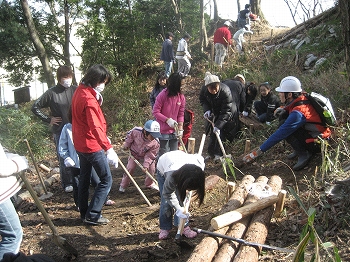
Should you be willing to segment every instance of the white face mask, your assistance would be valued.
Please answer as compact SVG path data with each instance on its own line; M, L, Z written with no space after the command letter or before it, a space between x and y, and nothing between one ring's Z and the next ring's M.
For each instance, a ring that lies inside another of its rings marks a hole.
M65 78L67 79L62 79L61 81L61 85L65 87L66 89L70 87L72 83L72 78Z
M98 85L95 87L96 90L101 93L103 91L105 87L105 83L102 83Z

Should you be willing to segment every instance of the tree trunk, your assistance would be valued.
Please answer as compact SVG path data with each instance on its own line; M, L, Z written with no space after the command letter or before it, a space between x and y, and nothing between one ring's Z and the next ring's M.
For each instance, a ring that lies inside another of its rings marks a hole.
M179 29L180 32L183 33L183 27L181 15L179 9L178 1L176 0L171 0L172 5L174 9L174 12L177 18Z
M23 11L24 16L28 29L31 38L38 55L38 57L43 67L44 75L47 82L48 87L50 88L50 87L55 85L55 81L47 54L44 46L40 40L37 32L35 26L31 13L28 2L27 0L21 0L21 4Z
M270 206L256 213L253 217L250 224L248 229L244 237L245 241L264 244L268 233L268 228L274 210L274 206ZM239 250L233 261L236 262L257 262L259 258L259 254L261 250L261 248L250 246L242 245ZM278 176L272 176L269 180L268 184L274 193L278 193L281 189L282 183L282 179Z
M251 8L251 12L259 16L260 18L260 23L262 23L266 25L270 25L269 24L264 15L261 8L261 0L250 0Z
M213 0L214 10L214 16L213 18L214 22L218 22L219 18L218 12L217 1L218 0Z
M195 248L187 262L192 262L211 261L219 247L220 243L222 242L222 238L205 237ZM219 213L220 214L233 210L240 207L243 204L248 193L247 189L255 180L253 176L249 175L244 176L240 184L236 188L229 200L222 208ZM216 231L214 233L225 234L229 227L226 227ZM207 230L213 231L212 226Z
M348 80L350 81L350 31L350 5L349 0L339 0L339 6L341 14L341 21L343 33L345 49L345 61L347 73Z
M217 253L213 262L230 262L239 248L240 244L234 241L224 241L226 242L222 245ZM259 201L260 196L262 191L265 187L268 180L268 178L264 176L261 176L253 183L252 188L254 188L254 194L249 193L244 203L243 207L254 203ZM248 227L252 217L252 215L242 219L236 223L227 231L226 235L231 236L237 238L242 238Z
M204 47L207 47L208 45L208 40L205 23L204 12L204 0L200 0L200 11L201 15L200 30L200 49L202 53L204 51Z

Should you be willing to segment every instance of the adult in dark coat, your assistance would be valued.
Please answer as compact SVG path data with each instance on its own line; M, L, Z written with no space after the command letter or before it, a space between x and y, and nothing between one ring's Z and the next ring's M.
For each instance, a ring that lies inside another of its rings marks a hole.
M201 89L199 98L204 114L204 118L210 118L214 121L214 126L211 131L210 125L207 129L207 133L211 132L208 147L208 154L210 158L214 158L214 160L219 160L223 154L221 150L220 146L214 133L218 133L222 141L226 141L227 140L232 141L235 134L231 134L232 130L235 130L235 121L233 121L235 115L238 115L237 108L232 98L231 92L229 87L223 83L222 84L217 76L207 72L205 79L205 85Z

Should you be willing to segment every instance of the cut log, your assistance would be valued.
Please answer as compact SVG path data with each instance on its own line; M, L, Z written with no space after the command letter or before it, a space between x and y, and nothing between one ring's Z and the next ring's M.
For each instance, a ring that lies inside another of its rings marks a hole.
M274 206L270 206L256 213L253 217L244 238L246 241L264 244L268 233L268 227L270 223L271 218L274 211ZM248 246L244 246L242 245L239 250L233 261L236 262L257 262L259 257L260 249L256 247ZM271 188L274 193L276 193L281 190L282 183L282 179L278 176L272 176L269 181L268 184Z
M196 247L187 261L190 262L204 262L211 261L217 251L222 240L221 238L214 238L209 236L202 239L202 240ZM225 213L229 211L240 207L244 202L248 193L248 189L254 181L256 179L250 175L246 175L237 186L230 199L222 208L219 212L219 214ZM221 234L225 234L228 229L228 227L219 230L214 232ZM212 226L207 230L213 231Z
M224 261L230 262L239 249L240 245L238 242L232 241L226 241L226 239L220 248L215 256L214 262L226 262ZM260 176L256 181L250 188L254 188L253 194L248 194L246 201L244 202L244 206L252 204L259 200L259 196L265 187L268 180L268 178L264 176ZM226 235L231 236L237 238L242 238L242 237L246 231L251 220L252 216L247 216L230 227L230 229L226 233Z
M190 138L192 137L188 138L188 150L187 150L189 154L194 154L195 150L195 138Z

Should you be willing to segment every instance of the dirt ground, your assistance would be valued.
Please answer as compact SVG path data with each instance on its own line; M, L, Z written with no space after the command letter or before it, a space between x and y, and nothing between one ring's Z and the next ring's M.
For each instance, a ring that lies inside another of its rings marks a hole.
M117 191L123 174L122 168L112 168L113 184L109 197L117 203L113 206L104 206L103 215L111 221L108 225L96 226L89 226L82 223L74 205L73 199L71 194L63 192L59 182L54 183L49 189L53 194L53 198L43 201L45 207L57 229L58 233L79 251L79 258L73 258L67 255L65 251L56 246L47 234L52 232L31 199L22 202L18 209L24 232L24 238L20 250L26 254L41 253L48 255L58 262L71 260L78 261L187 261L192 251L205 235L201 235L191 240L185 239L186 245L180 246L174 243L175 229L171 232L170 240L158 241L158 214L160 197L157 191L145 188L143 183L145 175L138 169L135 173L134 178L152 204L150 208L133 185L129 186L124 194ZM287 189L287 185L299 189L300 195L310 199L312 194L325 194L326 188L315 188L312 182L315 177L315 167L320 165L322 156L316 156L304 170L293 173L290 168L296 160L287 160L285 156L290 152L290 148L281 142L257 161L241 168L236 173L238 184L244 175L265 176L279 175L283 181L282 189ZM296 248L302 228L306 222L306 217L292 197L288 195L284 213L280 219L272 218L265 244L291 248ZM206 193L205 203L200 208L193 202L190 209L191 217L190 226L208 230L210 221L225 203L226 191L225 177L220 163L208 162L205 170L207 175L218 175L223 179L214 188ZM332 241L336 243L343 261L350 261L350 231L338 229L339 222L334 217L342 212L345 205L343 201L332 201L320 203L322 207L329 209L327 221L329 230L322 235L324 241ZM192 135L196 140L197 151L204 129L204 123L202 119L202 113L198 100L199 89L202 83L202 79L193 77L188 79L184 91L189 107L195 114L195 122ZM291 255L264 249L259 261L291 261ZM243 153L242 147L228 147L227 151L235 159ZM28 173L28 177L34 185L39 183L35 173ZM128 159L120 153L121 161L126 165ZM234 181L234 177L228 177L228 181ZM116 145L115 150L119 151L120 145ZM249 132L243 128L244 132L249 136ZM349 224L349 219L341 222ZM50 175L42 171L42 175ZM330 182L336 178L329 178Z

